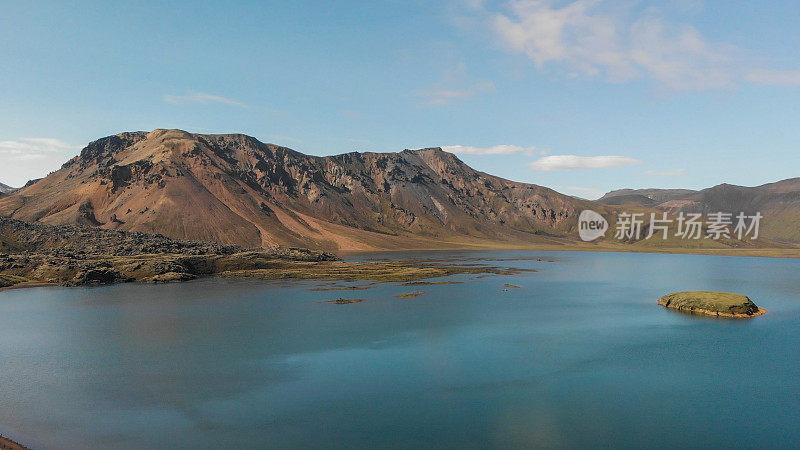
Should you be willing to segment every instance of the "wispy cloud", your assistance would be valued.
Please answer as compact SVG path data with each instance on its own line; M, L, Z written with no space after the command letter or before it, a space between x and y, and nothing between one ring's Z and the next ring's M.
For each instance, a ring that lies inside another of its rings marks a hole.
M24 138L17 140L0 141L0 161L28 161L42 159L52 155L56 155L71 150L78 148L58 139L52 138Z
M747 74L747 81L748 81L754 84L790 87L795 87L800 86L800 71L789 71L762 69L754 69Z
M530 163L529 166L534 170L547 172L554 171L585 169L600 169L613 168L639 164L643 162L638 159L622 156L596 156L588 157L572 155L553 155L546 156Z
M683 176L687 174L687 169L679 168L677 169L660 171L656 170L646 170L645 173L647 175L663 177L670 177Z
M168 103L177 104L188 104L197 103L201 104L210 103L217 103L224 104L241 108L248 109L249 105L224 97L207 93L198 92L194 92L184 95L172 95L170 94L164 95L163 100Z
M470 77L467 65L464 61L448 62L442 63L442 72L440 80L430 89L417 90L414 94L425 99L425 104L437 106L447 105L483 94L491 93L496 91L495 83L489 80ZM441 51L443 60L453 59L452 49L446 45Z
M599 77L614 83L647 78L654 80L658 85L673 90L703 90L729 87L744 83L781 86L800 86L800 70L776 70L764 66L764 61L752 56L744 49L724 43L712 42L691 25L668 20L655 8L646 8L640 11L604 0L578 0L564 4L546 0L511 0L507 12L483 11L490 29L504 47L512 52L526 55L540 69L554 67L564 72L567 77Z
M547 151L534 146L528 147L524 147L512 145L498 145L490 147L477 147L457 145L453 145L451 146L442 146L441 148L448 152L458 154L485 155L506 155L522 153L527 154L545 154Z
M446 105L451 103L456 100L460 100L470 98L481 94L495 92L495 86L493 82L488 80L483 80L472 84L463 88L440 88L418 91L417 95L426 98L426 103L430 105Z

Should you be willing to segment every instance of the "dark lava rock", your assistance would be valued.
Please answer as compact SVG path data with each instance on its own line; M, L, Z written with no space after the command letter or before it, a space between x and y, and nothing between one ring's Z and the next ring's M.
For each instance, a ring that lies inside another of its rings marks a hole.
M129 278L124 276L123 274L116 270L108 268L95 268L80 272L75 275L74 282L77 285L104 285L122 282L129 281Z

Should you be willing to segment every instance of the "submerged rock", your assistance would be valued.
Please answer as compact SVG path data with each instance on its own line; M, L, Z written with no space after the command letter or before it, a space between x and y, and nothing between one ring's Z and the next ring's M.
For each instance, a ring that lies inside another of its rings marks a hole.
M356 299L340 298L336 298L338 299L326 301L326 303L341 304L345 304L358 303L363 301L363 299Z
M419 296L424 294L426 292L424 291L412 291L414 292L410 292L397 295L394 297L401 298L411 298Z

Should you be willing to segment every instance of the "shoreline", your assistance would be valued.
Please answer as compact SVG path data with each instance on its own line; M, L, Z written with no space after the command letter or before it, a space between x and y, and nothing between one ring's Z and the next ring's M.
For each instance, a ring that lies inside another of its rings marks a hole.
M0 292L6 290L39 287L79 287L104 286L127 283L142 283L157 284L188 281L205 278L227 278L273 280L363 281L380 282L411 282L461 274L510 276L537 271L529 269L481 264L439 263L423 260L360 262L336 260L312 261L285 260L270 258L256 253L231 255L232 263L227 259L213 259L206 269L195 273L188 271L190 267L184 267L187 271L179 273L155 274L151 271L135 272L125 272L129 261L115 261L118 267L112 266L104 270L113 271L120 276L100 278L93 282L77 281L71 272L60 278L41 280L29 278L30 274L13 274L22 281L0 288ZM165 255L151 255L155 262L162 261ZM136 258L138 264L147 259L141 255Z
M773 258L800 259L800 248L770 248L736 249L724 248L720 249L668 248L634 248L623 246L585 246L580 244L560 245L542 245L506 246L500 245L420 248L388 249L346 250L337 251L336 255L347 256L377 253L421 252L474 251L501 251L516 250L539 251L592 252L666 254L677 254L703 256L723 256Z
M159 275L151 271L147 273L134 273L131 277L118 279L108 282L77 284L62 278L58 280L45 280L30 278L23 273L0 272L0 275L14 275L24 280L8 286L0 287L0 291L40 287L62 287L108 285L130 282L160 283L186 281L200 278L215 277L273 280L321 280L403 282L422 280L461 273L511 275L528 270L494 266L490 263L478 266L456 262L444 263L427 259L389 259L381 261L325 260L295 260L279 258L264 251L248 251L229 255L208 255L199 257L207 260L213 268L193 273L189 270ZM722 249L715 251L708 249L639 249L611 247L545 245L545 246L432 249L423 250L417 249L354 251L338 252L339 257L351 257L373 254L407 252L502 251L543 251L625 253L680 254L703 256L715 256L781 258L791 259L800 258L800 249L750 249L744 250ZM85 260L99 262L114 260L113 267L134 261L140 263L184 259L186 255L164 254L140 255L125 257L96 257ZM724 317L712 311L702 312L697 310L697 314ZM44 255L24 254L16 256L35 257ZM734 314L725 317L737 318ZM236 260L231 265L229 260ZM773 254L777 251L784 254Z
M714 311L706 309L694 308L688 308L667 306L661 305L666 309L682 313L688 314L734 319L747 319L763 315L769 312L766 309L759 307L757 312L753 314L734 314Z

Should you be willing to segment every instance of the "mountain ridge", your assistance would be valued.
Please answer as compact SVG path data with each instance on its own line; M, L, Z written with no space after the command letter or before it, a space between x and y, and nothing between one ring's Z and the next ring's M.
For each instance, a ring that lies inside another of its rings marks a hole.
M627 240L619 243L607 235L589 246L635 246L653 248L795 247L800 241L800 232L795 225L800 219L800 177L751 188L725 184L698 191L649 189L612 191L594 202L562 194L543 186L512 181L472 169L455 155L436 147L390 153L353 152L330 156L313 156L238 133L215 135L189 133L181 130L158 129L150 132L125 132L92 141L57 171L0 198L0 216L49 225L84 225L116 230L158 233L176 239L213 242L250 248L302 247L326 251L485 248L568 246L578 243L577 214L588 208L606 217L613 231L620 211L656 212L744 212L750 214L760 211L765 215L761 240L754 242Z
M485 246L489 243L519 244L558 241L567 237L575 227L577 212L595 203L576 199L542 186L511 181L472 169L452 154L435 147L394 153L354 152L322 157L304 154L285 147L265 143L244 134L207 135L160 129L149 132L124 132L93 141L57 171L0 200L0 214L22 220L56 225L81 224L128 231L157 232L178 239L205 240L251 247L300 246L326 250L369 250L378 249Z
M696 213L705 214L717 212L736 214L741 213L752 215L759 213L763 216L762 223L762 237L780 243L796 243L800 241L800 176L756 186L742 186L728 183L724 183L700 190L664 189L624 189L609 192L596 201L611 206L646 207L668 212L672 214L687 213Z

